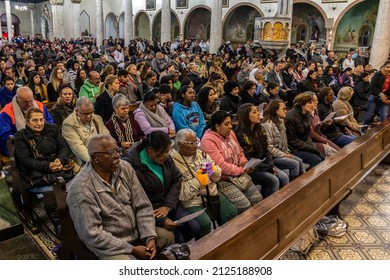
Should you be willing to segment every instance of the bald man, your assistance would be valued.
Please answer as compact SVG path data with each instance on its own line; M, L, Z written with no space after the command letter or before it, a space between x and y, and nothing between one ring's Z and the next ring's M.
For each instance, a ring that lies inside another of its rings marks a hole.
M112 136L99 134L90 139L88 145L88 151L90 159L73 180L67 195L67 204L78 236L85 245L100 259L122 260L137 259L150 259L154 257L158 248L162 249L173 242L173 240L158 238L155 227L155 220L152 206L138 179L134 170L129 163L120 159L121 151L118 147L116 141Z
M96 98L99 94L100 74L96 71L91 71L89 74L89 78L84 81L84 83L81 87L79 93L79 97L88 97L92 102L94 104L96 100Z
M47 123L54 123L52 118L47 109L41 102L34 100L32 91L29 87L23 86L18 88L15 96L10 103L7 104L3 109L0 114L0 151L2 155L8 156L9 154L6 145L6 143L10 135L15 135L15 133L21 129L25 128L25 113L29 108L34 107L39 108L43 113L45 119Z

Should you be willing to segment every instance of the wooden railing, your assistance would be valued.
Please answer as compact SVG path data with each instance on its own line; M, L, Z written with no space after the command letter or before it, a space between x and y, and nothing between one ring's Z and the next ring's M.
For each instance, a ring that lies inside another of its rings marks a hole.
M381 124L339 151L334 155L261 202L201 239L190 245L191 259L277 259L282 255L311 227L334 207L379 163L390 153L390 124Z

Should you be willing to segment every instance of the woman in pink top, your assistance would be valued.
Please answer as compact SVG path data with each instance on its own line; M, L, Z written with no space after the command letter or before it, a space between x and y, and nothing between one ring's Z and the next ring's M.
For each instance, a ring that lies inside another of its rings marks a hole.
M236 136L232 130L232 124L230 116L226 111L218 111L213 114L205 132L201 140L201 149L207 153L222 170L222 174L220 182L218 182L218 190L224 195L235 205L239 213L243 212L251 206L259 202L262 198L258 187L253 184L247 172L252 172L253 170L244 168L248 161L245 156L243 151L237 140Z

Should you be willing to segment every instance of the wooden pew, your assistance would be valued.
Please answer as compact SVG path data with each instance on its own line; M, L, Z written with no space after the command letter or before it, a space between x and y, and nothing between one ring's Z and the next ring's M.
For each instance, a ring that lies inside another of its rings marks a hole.
M38 223L33 217L33 205L32 205L35 195L35 194L29 192L26 187L27 182L24 182L20 175L19 169L16 162L14 150L14 136L10 136L7 142L7 148L9 152L9 159L11 163L12 183L11 190L11 194L20 219L33 234L40 232L40 227L39 229Z
M56 182L53 187L60 219L62 231L62 240L61 246L57 252L58 258L64 260L93 260L97 259L95 255L80 241L74 228L73 222L69 213L69 210L66 204L66 194L65 190L66 186L64 179L62 177L58 177Z
M381 124L339 151L334 155L261 202L203 238L190 245L190 259L277 259L281 256L311 227L334 207L379 163L390 153L390 124Z

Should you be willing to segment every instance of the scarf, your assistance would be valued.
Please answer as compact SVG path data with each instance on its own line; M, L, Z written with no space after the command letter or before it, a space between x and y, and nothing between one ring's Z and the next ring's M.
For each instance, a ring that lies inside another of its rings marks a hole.
M125 142L129 142L133 143L134 142L133 137L133 135L131 123L129 117L123 118L121 118L115 113L114 112L111 118L115 131L116 134L120 143ZM123 133L118 123L122 123L123 127L124 127L125 133Z
M17 131L18 131L25 128L26 126L25 118L24 113L19 106L16 100L16 96L14 96L14 98L12 100L12 104L14 112L15 119ZM35 108L39 108L34 99L33 106ZM45 113L43 112L42 112L43 114Z
M156 113L153 112L146 108L143 103L140 103L139 108L140 110L144 112L147 119L151 126L152 127L169 127L169 124L165 114L164 115L164 110L161 106L157 106L156 109Z

